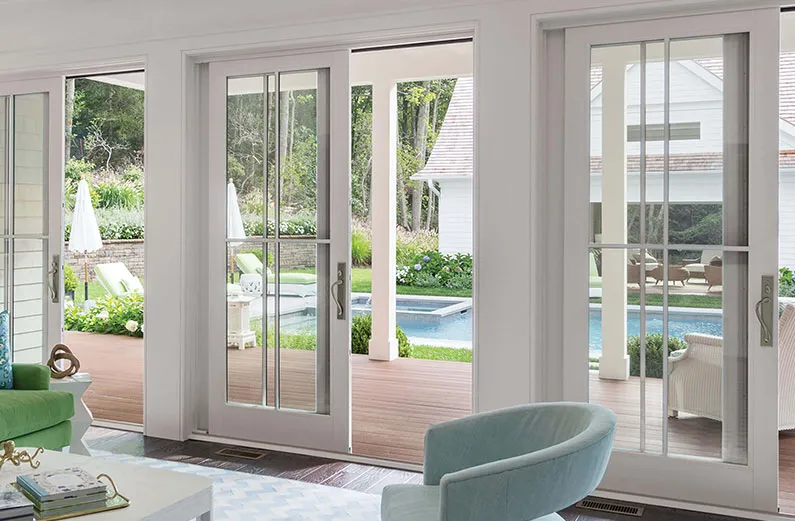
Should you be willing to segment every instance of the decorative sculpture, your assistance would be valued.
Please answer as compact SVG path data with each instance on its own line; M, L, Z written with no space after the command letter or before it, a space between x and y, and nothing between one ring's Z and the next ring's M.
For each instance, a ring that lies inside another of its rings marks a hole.
M29 463L34 470L40 466L40 462L36 460L39 454L45 452L42 447L37 448L33 455L31 455L25 450L16 451L14 442L10 440L2 443L2 455L0 455L0 470L6 461L10 461L14 466L19 466L23 463Z
M61 379L76 374L80 368L80 363L78 359L66 345L58 343L54 346L47 364L50 369L51 377L57 379ZM64 369L60 369L57 363L60 360L69 360L69 365Z

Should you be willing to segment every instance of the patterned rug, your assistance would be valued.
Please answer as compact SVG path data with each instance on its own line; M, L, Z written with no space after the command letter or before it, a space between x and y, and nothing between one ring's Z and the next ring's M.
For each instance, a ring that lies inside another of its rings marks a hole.
M260 476L239 472L170 461L116 454L93 450L92 455L97 458L204 476L213 480L214 521L250 521L264 519L273 520L308 521L312 520L323 521L351 520L356 521L378 521L380 517L380 497L376 495L267 476Z

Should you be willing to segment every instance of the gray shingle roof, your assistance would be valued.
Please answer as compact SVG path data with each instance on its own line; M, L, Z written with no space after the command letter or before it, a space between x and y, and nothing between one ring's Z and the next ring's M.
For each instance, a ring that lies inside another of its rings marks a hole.
M438 136L424 169L412 176L413 180L423 180L446 178L471 178L473 174L473 148L474 144L473 107L474 103L473 94L473 77L463 77L457 79L451 99Z

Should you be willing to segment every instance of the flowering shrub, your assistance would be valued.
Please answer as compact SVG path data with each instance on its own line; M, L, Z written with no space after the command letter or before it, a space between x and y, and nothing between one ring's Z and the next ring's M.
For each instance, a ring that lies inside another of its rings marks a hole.
M143 312L144 296L138 293L134 293L121 297L106 296L96 300L95 306L85 313L82 307L74 305L71 301L67 303L64 312L64 323L67 330L143 337Z
M406 265L397 267L396 278L397 284L402 285L421 287L443 287L453 289L464 289L471 288L472 282L472 256L468 254L461 254L449 255L436 252L426 252L417 255Z
M130 209L114 208L98 208L95 211L100 234L103 240L125 239L144 239L144 213L143 208ZM65 240L68 241L70 236L71 224L65 225ZM71 223L72 219L72 215L66 215L66 222Z

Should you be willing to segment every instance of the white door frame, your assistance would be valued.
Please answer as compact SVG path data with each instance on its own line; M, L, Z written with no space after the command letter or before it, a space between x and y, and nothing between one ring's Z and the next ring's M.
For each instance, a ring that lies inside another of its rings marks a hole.
M759 347L760 327L753 313L753 306L761 297L760 278L762 274L777 275L778 90L779 9L771 8L730 13L601 25L566 30L564 202L565 206L563 292L567 315L563 336L563 387L565 400L588 401L588 301L589 183L582 173L590 171L590 98L589 94L590 50L592 45L611 44L738 33L750 33L749 207L749 269L748 460L748 466L726 464L713 460L615 450L600 489L651 497L674 498L678 500L769 512L777 512L778 433L777 427L777 377L777 349ZM772 342L777 346L777 331Z
M47 362L52 345L62 342L63 322L63 276L62 272L63 260L63 177L64 155L64 114L65 80L62 75L46 78L25 80L19 79L4 81L0 77L0 96L11 96L44 93L48 94L48 101L46 119L48 127L46 148L47 154L46 169L47 189L44 193L44 216L47 228L42 235L46 238L46 250L44 254L44 274L43 297L46 304L43 308L45 329L42 340L41 362ZM50 273L55 254L60 259L55 282ZM14 165L7 165L10 170Z
M328 101L330 114L330 182L329 201L330 235L329 274L334 281L337 263L344 262L350 268L350 105L349 50L257 59L216 62L210 62L209 97L209 251L209 335L208 339L210 368L209 397L209 434L218 436L347 453L351 448L350 308L350 283L345 284L345 291L339 298L345 303L346 319L337 320L335 306L329 305L330 340L329 366L329 414L319 414L226 403L226 287L225 280L226 196L226 119L227 77L321 69L330 69Z

